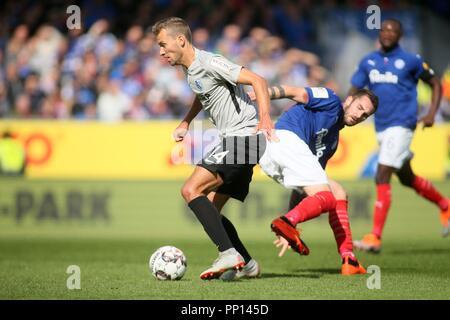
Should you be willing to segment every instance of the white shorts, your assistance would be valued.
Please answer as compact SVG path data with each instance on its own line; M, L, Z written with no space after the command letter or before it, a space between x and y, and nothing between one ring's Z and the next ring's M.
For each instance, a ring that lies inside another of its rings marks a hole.
M380 150L379 151L378 163L384 165L392 167L398 169L400 169L406 161L412 159L413 155L410 149L411 144L414 132L410 129L396 126L388 128L381 132L377 133L377 138Z
M266 174L274 180L287 188L294 189L306 186L324 184L328 184L328 180L325 171L321 166L316 156L312 153L307 144L303 141L293 132L286 130L276 130L276 134L280 141L278 142L267 142L266 150L259 162L262 169Z

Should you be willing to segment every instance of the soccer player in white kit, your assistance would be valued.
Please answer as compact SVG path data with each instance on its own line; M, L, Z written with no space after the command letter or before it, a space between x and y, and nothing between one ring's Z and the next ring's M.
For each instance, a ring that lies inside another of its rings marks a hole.
M210 268L201 273L200 278L206 280L218 278L228 270L239 270L241 276L254 277L260 274L259 265L253 260L240 240L233 224L219 212L230 197L243 201L247 195L253 171L253 167L258 161L260 156L264 153L266 138L270 141L277 140L273 132L273 125L269 113L270 102L267 83L263 78L243 67L235 64L220 55L196 49L193 45L190 28L182 18L171 17L158 21L153 27L153 32L160 47L160 54L171 66L180 65L185 73L190 87L196 95L193 105L173 134L176 141L182 141L188 131L189 124L203 108L220 133L221 143L212 150L196 167L181 189L181 194L202 225L208 235L218 248L219 256ZM256 95L258 111L244 90L243 85L251 85Z

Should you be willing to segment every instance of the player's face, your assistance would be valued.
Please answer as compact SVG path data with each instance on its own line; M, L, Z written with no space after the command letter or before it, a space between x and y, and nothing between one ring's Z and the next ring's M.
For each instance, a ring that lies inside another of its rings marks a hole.
M383 49L388 50L396 46L400 40L401 34L399 27L395 22L388 21L384 21L382 25L379 35L379 39L380 43L383 48Z
M172 35L165 29L162 29L157 36L157 42L160 47L160 56L166 59L169 64L173 66L173 65L177 65L182 55L182 50L176 38Z
M344 122L346 126L353 126L363 121L369 117L374 111L373 105L368 97L364 96L356 98L348 96L344 103Z

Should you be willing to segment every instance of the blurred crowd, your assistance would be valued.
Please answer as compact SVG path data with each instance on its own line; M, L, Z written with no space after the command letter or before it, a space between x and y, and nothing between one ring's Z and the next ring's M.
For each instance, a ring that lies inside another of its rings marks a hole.
M116 121L124 118L136 120L155 119L166 119L182 117L193 99L193 95L180 68L173 68L159 57L159 49L150 30L134 24L121 39L109 31L109 21L101 19L96 22L85 32L79 29L71 30L66 37L51 25L42 25L31 38L27 25L20 25L14 31L1 57L3 67L0 72L0 112L3 117L10 116L21 118L39 117L44 118L59 118L96 119L108 121ZM243 39L241 27L235 25L226 25L221 37L213 43L207 28L198 28L193 31L193 43L198 48L220 53L229 59L248 68L266 78L270 84L287 83L295 85L326 85L337 89L328 71L321 65L317 55L294 48L286 49L282 39L271 34L268 30L257 27L251 29L248 36ZM274 104L273 111L275 115L282 111L283 104Z
M272 1L261 0L245 1L163 1L138 1L134 6L136 15L120 14L120 7L132 1L77 1L83 13L83 28L67 30L65 23L66 16L50 11L45 15L45 9L40 1L24 1L18 0L7 4L0 13L1 26L0 31L0 117L60 119L70 118L107 121L181 118L185 114L193 99L193 94L187 84L180 68L173 68L159 57L159 49L151 32L151 24L161 17L179 14L187 4L191 9L183 15L193 28L193 43L198 48L222 54L233 62L240 64L266 78L269 84L286 84L302 86L327 86L339 93L343 94L329 70L323 66L318 49L309 45L314 43L314 29L307 13L312 1L280 1L281 5L273 5ZM276 117L291 104L287 100L272 103L272 113ZM10 13L20 14L20 5L32 7L22 19ZM69 5L69 1L60 1L60 8ZM226 16L231 12L235 12L232 22ZM353 1L355 7L365 1ZM337 1L326 1L330 6ZM204 20L205 10L210 15Z

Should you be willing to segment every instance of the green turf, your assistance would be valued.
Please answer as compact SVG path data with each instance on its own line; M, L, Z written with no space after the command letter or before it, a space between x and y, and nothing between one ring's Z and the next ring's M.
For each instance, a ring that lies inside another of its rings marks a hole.
M364 266L377 265L381 271L381 289L368 290L366 283L370 275L344 277L339 274L340 264L332 234L325 217L303 224L304 238L312 251L309 257L301 257L291 252L278 259L276 250L271 243L273 238L268 226L272 218L283 212L287 193L273 182L254 182L247 208L233 201L225 212L236 224L243 240L253 255L262 265L263 274L260 279L224 283L218 280L206 282L199 279L199 275L216 257L215 249L200 226L185 210L179 195L180 182L99 182L33 181L8 179L0 181L0 299L327 299L450 299L450 238L442 239L439 234L438 211L433 205L419 198L411 191L394 184L392 209L385 229L383 253L376 255L356 253ZM157 247L168 244L175 245L185 252L188 258L188 271L181 281L157 281L150 275L147 265L149 256ZM373 198L372 181L345 183L353 203L351 223L355 239L371 229L370 215ZM106 208L109 219L92 218L90 214L90 195L101 192L110 194ZM81 217L69 219L67 212L67 194L75 190L83 196ZM30 192L34 203L21 220L16 220L17 192ZM68 290L66 285L68 265L78 265L81 269L81 290ZM440 182L435 185L443 192L450 195L450 182ZM50 194L54 202L42 205L45 194Z

